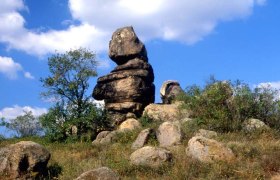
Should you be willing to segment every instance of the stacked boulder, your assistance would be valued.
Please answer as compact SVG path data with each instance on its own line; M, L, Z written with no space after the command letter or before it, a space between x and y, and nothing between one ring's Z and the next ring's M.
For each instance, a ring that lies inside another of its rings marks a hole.
M109 46L109 56L118 66L107 75L98 78L97 84L93 91L93 97L97 100L105 100L105 108L109 113L114 121L115 124L119 124L127 118L133 114L137 117L140 117L145 107L149 104L154 102L155 91L155 87L153 83L154 79L154 75L152 67L148 62L147 52L143 43L139 40L132 27L125 27L116 30L113 34Z

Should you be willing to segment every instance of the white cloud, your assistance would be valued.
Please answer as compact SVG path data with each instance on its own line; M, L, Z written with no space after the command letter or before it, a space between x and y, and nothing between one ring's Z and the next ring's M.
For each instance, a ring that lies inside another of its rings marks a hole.
M109 0L105 1L91 0L69 0L69 5L73 18L78 19L83 22L86 22L93 25L99 29L104 29L110 32L119 27L127 25L133 25L143 38L148 40L151 39L156 38L179 41L191 44L196 42L212 32L219 22L243 18L250 15L254 6L262 4L266 1L264 0L236 0L232 1L228 0L207 0L199 1L195 0L173 1L171 2L167 0L133 0Z
M100 52L104 52L108 47L108 42L112 33L116 28L129 25L133 25L140 36L142 40L160 39L178 41L191 44L203 39L206 36L212 33L219 22L245 18L251 14L255 6L265 4L266 0L205 0L201 1L193 0L177 0L173 1L163 0L108 0L104 1L96 0L69 0L69 7L73 20L79 20L81 25L70 25L64 30L51 30L44 32L35 32L24 27L25 22L24 18L20 15L19 10L26 9L22 0L6 0L1 2L0 15L0 42L6 43L9 48L21 50L34 55L42 56L48 53L52 53L56 50L63 51L82 46Z
M0 73L4 74L5 75L10 79L16 79L18 77L18 73L21 72L23 72L25 78L32 79L34 79L30 72L25 72L20 64L15 62L12 58L8 57L1 57L0 55Z
M15 62L14 61L12 58L8 57L1 57L0 55L0 73L2 73L8 77L8 78L12 79L16 79L18 75L18 71L22 71L22 68L20 64Z
M20 107L22 106L15 105L12 107L7 107L0 110L0 118L2 118L2 117L6 119L12 119L16 118L16 117L24 114L24 111L31 111L35 117L37 117L45 113L47 113L47 109L45 108L34 107L26 106Z
M30 74L32 73L28 72L24 72L24 77L28 78L29 79L35 79L35 77Z

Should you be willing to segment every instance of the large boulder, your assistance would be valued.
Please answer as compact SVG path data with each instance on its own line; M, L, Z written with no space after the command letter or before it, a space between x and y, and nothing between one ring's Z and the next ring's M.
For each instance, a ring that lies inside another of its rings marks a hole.
M176 121L181 120L190 116L190 112L189 112L186 110L180 109L180 105L181 105L178 101L177 103L171 104L149 104L144 110L143 115L148 117L156 121Z
M186 149L186 153L193 158L198 160L202 162L206 162L208 163L216 161L227 161L227 162L231 161L235 159L235 157L231 149L228 148L223 144L215 140L206 138L207 137L200 136L196 136L192 138L191 138L188 143L188 147Z
M142 148L137 150L131 154L130 158L131 164L138 166L146 166L154 168L157 168L161 166L162 165L167 164L172 161L172 156L171 152L161 148L154 147L148 146L146 146Z
M249 132L260 129L269 129L269 127L262 121L258 119L250 118L252 119L247 119L247 120L243 122L243 128L245 131L249 131Z
M168 147L176 145L181 144L182 138L182 134L181 129L179 123L173 122L163 122L159 127L157 133L157 138L161 147Z
M109 47L109 55L112 60L117 63L118 66L113 69L109 74L98 78L97 83L93 91L93 97L97 100L105 100L105 108L111 116L111 120L113 121L114 125L118 125L125 120L124 118L128 113L132 113L139 117L141 116L144 109L147 105L154 102L155 97L154 74L152 66L148 62L147 52L143 43L137 37L132 27L125 27L117 30L113 34Z
M147 142L149 137L153 131L152 129L148 128L143 130L142 130L137 137L137 138L133 143L131 147L133 149L138 149L143 147Z
M46 172L47 165L51 155L49 151L41 145L31 141L21 141L21 142L14 144L8 146L0 149L0 177L3 177L7 179L17 179L17 178L21 179L36 178L32 176L35 174L40 175Z
M165 81L161 87L160 92L160 94L162 101L163 104L168 104L172 103L179 94L184 92L180 86L179 82L172 80L167 80L169 81Z
M85 172L79 176L76 180L118 180L120 179L118 175L112 170L107 167L103 167L95 169Z

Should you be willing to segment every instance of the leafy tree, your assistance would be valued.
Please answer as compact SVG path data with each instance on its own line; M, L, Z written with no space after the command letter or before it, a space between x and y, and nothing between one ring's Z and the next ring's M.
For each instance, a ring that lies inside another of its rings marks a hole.
M79 123L82 129L82 133L87 136L87 140L92 140L100 131L107 130L110 126L110 122L108 119L104 110L100 108L97 108L94 104L90 103L88 105L84 112L83 116L78 120L69 115L68 110L59 104L58 102L55 106L49 109L48 113L44 114L40 117L40 121L45 129L46 136L52 141L63 141L72 136L78 138L75 129Z
M89 87L89 81L91 77L97 76L96 68L97 64L96 57L94 53L86 49L80 48L81 49L71 50L63 54L58 53L50 57L48 60L50 75L45 78L40 79L47 91L42 93L42 96L53 99L57 101L56 105L46 114L40 118L44 127L47 129L47 133L50 133L58 139L65 138L69 133L69 129L73 128L77 128L77 132L74 132L79 136L87 132L93 127L92 123L98 121L95 119L99 116L94 116L97 110L97 109L90 100L91 98L86 92Z
M15 119L12 119L8 121L4 121L4 119L1 120L1 126L5 126L7 128L15 131L19 137L23 137L30 136L39 135L40 132L42 132L42 128L40 123L37 118L35 118L31 111L24 111L24 115L17 116Z

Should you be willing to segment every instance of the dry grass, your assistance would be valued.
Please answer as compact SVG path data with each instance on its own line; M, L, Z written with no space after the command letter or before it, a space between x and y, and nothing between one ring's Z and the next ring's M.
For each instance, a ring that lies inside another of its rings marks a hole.
M201 179L268 179L272 176L280 173L280 136L279 132L270 131L253 133L235 132L224 134L220 134L216 139L224 143L234 151L237 160L231 163L218 162L211 164L200 163L192 159L186 155L185 150L187 142L194 132L193 128L183 130L187 137L179 147L170 149L174 154L173 162L168 166L164 166L158 169L153 169L146 167L136 167L131 165L129 161L129 155L133 152L130 147L137 133L133 133L119 136L120 140L116 143L109 145L92 147L90 143L77 142L71 143L49 143L40 138L13 139L0 141L0 147L23 140L31 140L42 144L51 152L52 156L49 164L50 170L50 174L59 174L57 179L66 180L74 179L84 172L98 167L105 166L109 167L116 171L123 179ZM53 176L49 175L49 179L55 179Z

